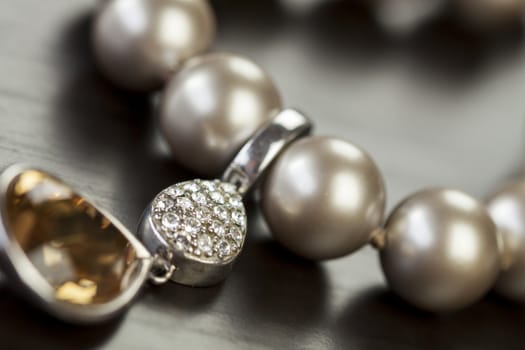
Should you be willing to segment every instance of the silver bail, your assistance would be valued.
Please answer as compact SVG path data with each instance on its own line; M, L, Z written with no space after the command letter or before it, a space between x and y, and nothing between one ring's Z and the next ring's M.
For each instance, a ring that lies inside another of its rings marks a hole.
M247 218L242 198L257 181L270 164L287 145L298 138L308 134L313 126L307 117L294 110L286 109L277 114L269 123L261 128L241 149L224 173L221 180L191 180L175 184L161 191L146 209L141 220L138 231L138 237L156 259L150 274L151 281L158 284L170 280L182 284L193 286L209 286L220 282L226 278L241 250L245 241L247 226Z
M222 181L231 183L235 185L239 193L243 195L254 185L271 163L286 146L298 138L310 134L313 125L309 119L299 112L293 109L284 109L279 113L265 126L260 129L241 149L225 171L222 177Z

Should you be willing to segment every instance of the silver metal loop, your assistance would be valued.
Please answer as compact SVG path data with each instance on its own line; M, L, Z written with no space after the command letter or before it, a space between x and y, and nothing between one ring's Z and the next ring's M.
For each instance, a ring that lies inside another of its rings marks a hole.
M312 123L308 118L298 111L293 109L285 109L280 112L266 125L261 128L241 149L225 171L222 177L222 181L232 183L237 187L237 191L242 195L246 194L281 151L289 144L300 137L308 135L312 129Z

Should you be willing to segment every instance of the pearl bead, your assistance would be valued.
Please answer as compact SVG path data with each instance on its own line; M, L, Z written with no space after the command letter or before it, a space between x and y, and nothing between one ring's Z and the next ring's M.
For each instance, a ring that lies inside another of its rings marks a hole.
M183 165L201 175L216 176L224 170L240 148L255 132L260 127L271 119L281 107L281 99L270 77L256 64L245 58L229 54L211 54L192 59L169 83L161 102L160 113L160 128L170 146L174 157Z
M498 227L501 240L502 258L502 271L495 287L496 291L510 299L521 302L525 301L525 179L506 185L492 196L489 200L487 206L490 214Z
M381 226L385 204L385 192L382 178L379 171L373 161L364 151L352 144L342 140L326 137L308 137L291 144L278 159L269 172L261 191L262 209L266 220L275 239L288 249L296 254L309 259L327 259L339 257L351 253L369 242L373 230Z
M385 245L380 253L383 272L391 288L408 302L424 310L438 312L455 310L471 304L480 298L490 289L498 275L500 264L496 227L482 203L464 193L449 189L431 189L419 192L409 197L394 209L385 226Z
M95 57L101 69L110 80L121 87L134 90L147 91L159 88L176 71L185 60L206 50L210 45L215 35L215 22L212 12L206 0L112 0L102 6L96 17L93 30L93 42Z

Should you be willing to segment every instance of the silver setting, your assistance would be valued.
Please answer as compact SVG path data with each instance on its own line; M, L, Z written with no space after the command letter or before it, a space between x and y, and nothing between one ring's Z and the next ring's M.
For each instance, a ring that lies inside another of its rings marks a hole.
M241 250L246 236L246 215L242 199L234 185L216 180L201 180L197 179L176 184L165 189L157 195L143 217L139 230L138 236L150 251L154 253L161 262L160 267L161 275L153 274L150 278L155 283L161 283L168 279L191 286L208 286L222 281L231 269L233 262ZM169 260L171 268L164 266Z
M220 282L227 277L244 244L247 227L247 218L242 198L253 186L276 157L290 142L309 133L312 127L311 123L305 116L294 110L288 109L280 112L265 126L260 129L243 147L226 170L221 180L194 180L178 183L167 188L160 192L146 209L140 223L137 236L159 263L154 264L156 272L149 275L152 282L157 284L169 280L191 286L209 286ZM167 262L172 264L168 267Z
M312 129L312 124L310 120L298 111L293 109L285 109L280 112L271 120L269 124L259 130L242 148L225 171L222 177L222 181L231 183L237 186L239 193L243 195L250 190L270 164L287 145L300 137L308 135Z
M18 294L22 294L28 301L58 318L68 322L83 324L95 323L112 318L122 312L133 300L148 277L149 270L152 262L152 258L148 251L135 237L130 231L111 215L97 206L82 194L75 191L107 218L121 233L134 248L138 259L142 260L141 266L134 278L134 282L129 285L127 289L110 301L102 304L80 305L55 299L54 290L29 259L16 240L10 233L9 229L5 223L6 209L5 199L8 188L13 179L22 172L28 170L36 170L47 173L41 169L26 165L16 164L7 168L0 176L0 267L9 283L9 287Z
M158 285L166 283L170 279L173 274L175 270L175 266L171 263L170 258L165 258L157 254L153 260L149 274L149 280L154 284Z

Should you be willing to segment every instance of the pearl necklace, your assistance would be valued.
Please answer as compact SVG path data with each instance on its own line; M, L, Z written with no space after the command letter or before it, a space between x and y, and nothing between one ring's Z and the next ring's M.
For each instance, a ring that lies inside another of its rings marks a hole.
M160 128L176 160L189 169L207 178L223 174L214 180L200 179L175 184L161 191L145 210L136 237L110 215L54 176L30 166L14 165L3 172L0 178L1 201L0 252L6 274L34 302L55 316L71 322L95 322L112 317L129 305L147 279L158 285L170 280L192 286L205 286L221 282L230 271L243 246L247 229L247 220L242 198L254 188L258 187L262 212L274 238L292 253L315 261L345 256L369 244L378 249L384 274L391 289L409 303L425 310L438 312L456 310L474 303L493 287L503 295L515 300L524 299L525 253L525 181L510 184L494 194L486 204L458 190L442 188L426 189L409 196L398 204L384 221L385 193L383 177L369 154L350 142L332 137L310 136L311 122L300 111L283 108L279 94L268 74L248 58L226 53L204 54L215 36L215 23L211 9L205 0L112 0L101 4L93 28L93 48L101 71L115 84L129 90L152 92L165 86L159 106Z

